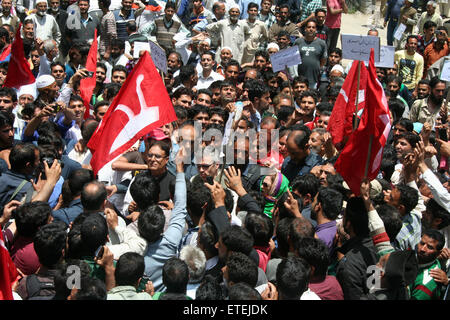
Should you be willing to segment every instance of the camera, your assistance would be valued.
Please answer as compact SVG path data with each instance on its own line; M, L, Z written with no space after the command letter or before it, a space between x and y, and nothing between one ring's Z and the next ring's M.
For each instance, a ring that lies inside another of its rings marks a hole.
M93 71L86 71L87 77L91 78L92 76L93 78L94 72Z

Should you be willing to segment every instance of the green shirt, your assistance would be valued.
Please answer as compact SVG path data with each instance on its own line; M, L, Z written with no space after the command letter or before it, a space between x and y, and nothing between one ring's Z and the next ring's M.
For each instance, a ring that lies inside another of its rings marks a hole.
M442 268L438 260L435 260L431 265L420 268L420 265L419 270L413 286L411 290L411 299L418 300L436 300L440 299L440 288L438 283L436 283L429 273L430 270L438 268Z

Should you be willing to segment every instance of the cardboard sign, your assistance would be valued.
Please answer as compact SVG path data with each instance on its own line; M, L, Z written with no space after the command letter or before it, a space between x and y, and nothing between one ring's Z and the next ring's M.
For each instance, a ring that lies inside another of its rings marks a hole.
M161 71L165 73L167 72L167 63L165 51L158 45L152 41L149 41L150 47L151 56L154 63L156 67L157 68Z
M342 34L341 37L343 56L344 59L356 60L365 61L369 61L371 48L375 49L374 50L374 56L375 62L380 62L380 38L375 36L366 36L358 35Z
M381 46L380 51L380 61L375 63L375 67L388 68L393 68L394 64L395 47L393 46Z
M402 23L397 27L397 28L394 33L394 39L400 40L401 39L403 34L406 29L406 25Z
M299 50L297 45L279 51L271 55L270 56L273 72L277 72L283 70L287 67L295 66L302 63Z
M450 59L446 58L445 57L440 74L440 79L444 81L450 81Z
M133 58L139 58L139 55L140 51L144 50L145 51L149 51L150 53L150 47L148 43L149 42L141 42L135 41L134 43L133 54Z

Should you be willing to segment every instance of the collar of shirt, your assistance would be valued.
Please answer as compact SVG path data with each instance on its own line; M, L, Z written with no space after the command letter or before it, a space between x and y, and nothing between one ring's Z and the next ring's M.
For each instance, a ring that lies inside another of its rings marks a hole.
M218 262L218 256L215 256L211 258L206 261L205 270L209 270L216 266Z

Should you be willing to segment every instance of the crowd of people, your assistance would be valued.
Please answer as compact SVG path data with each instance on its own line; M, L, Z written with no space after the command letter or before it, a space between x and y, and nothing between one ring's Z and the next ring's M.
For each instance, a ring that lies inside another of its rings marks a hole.
M334 144L327 126L352 63L344 66L338 42L342 15L349 12L345 0L186 0L161 2L133 0L52 0L20 1L2 0L0 20L0 223L5 246L13 262L12 296L16 300L433 300L448 300L450 216L450 160L448 88L439 71L450 53L445 8L432 1L388 0L383 9L386 29L371 28L366 35L376 36L387 31L387 44L396 46L394 65L390 68L375 68L389 104L391 126L376 180L363 179L357 197L334 166L344 146ZM178 120L150 131L123 154L94 174L90 162L92 155L88 143L144 51L138 43L153 41L167 54L167 72L160 73ZM17 89L5 86L11 57L11 45L20 35L25 55L36 81ZM85 67L96 32L99 42L94 86L87 117L86 106L80 94L80 81L93 75ZM302 63L274 73L270 55L292 46L298 47ZM407 26L400 39L394 39L394 32L402 23Z

